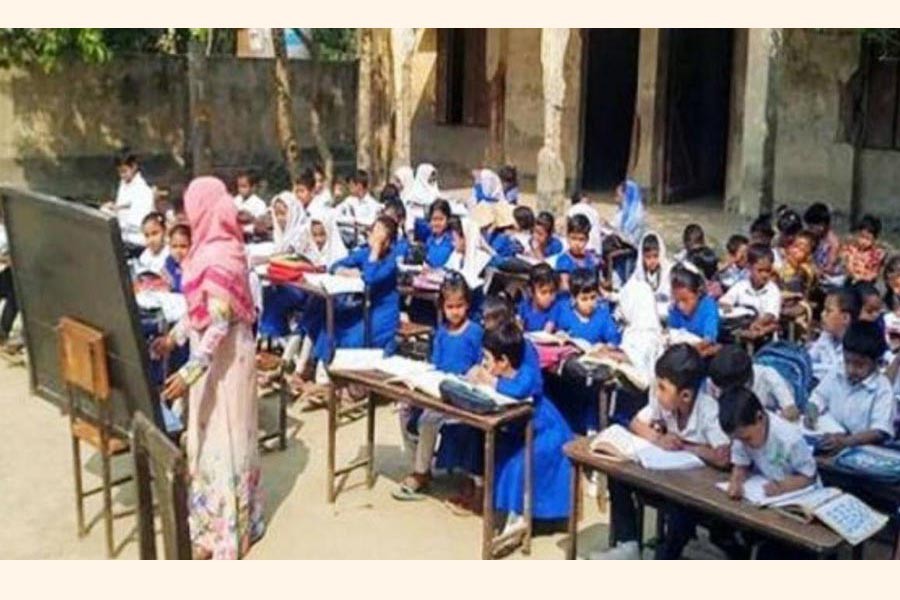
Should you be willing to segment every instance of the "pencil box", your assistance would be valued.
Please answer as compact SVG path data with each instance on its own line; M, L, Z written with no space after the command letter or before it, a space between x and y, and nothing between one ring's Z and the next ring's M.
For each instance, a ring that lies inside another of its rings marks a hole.
M488 395L472 386L463 382L451 380L440 382L439 388L441 399L445 402L464 410L478 414L487 414L494 413L500 410L500 406L491 398Z

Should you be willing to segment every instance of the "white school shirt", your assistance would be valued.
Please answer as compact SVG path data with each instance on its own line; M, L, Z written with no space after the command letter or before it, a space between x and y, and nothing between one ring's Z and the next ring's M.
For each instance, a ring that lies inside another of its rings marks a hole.
M144 242L141 226L144 218L154 210L154 201L153 190L146 182L141 173L137 172L129 183L120 179L115 205L117 209L117 215L123 239L128 242L143 246Z
M590 223L591 227L588 239L588 248L593 249L599 256L602 251L602 237L600 229L600 219L599 214L595 208L584 202L580 202L570 207L565 215L567 219L578 214L584 215Z
M6 229L4 224L0 222L0 258L8 257L9 253L9 248L8 237ZM7 265L0 261L0 274L7 269Z
M159 253L153 254L149 248L145 248L138 258L136 268L136 273L147 272L151 272L163 275L165 268L165 262L169 255L169 249L165 245Z
M759 290L754 289L749 279L738 282L733 286L719 299L720 303L735 306L749 307L755 309L759 315L769 314L778 318L781 311L781 291L775 283L770 281Z
M690 443L708 445L712 447L717 447L729 444L729 439L721 429L718 416L718 402L702 390L697 393L691 413L683 430L678 427L677 417L674 412L665 410L658 402L655 391L651 388L648 403L637 413L636 418L648 425L660 420L664 422L667 431Z
M250 195L246 199L239 195L235 195L234 200L236 208L240 211L244 211L250 214L255 220L267 214L268 208L265 202L255 194Z
M826 376L812 392L810 399L822 412L827 411L851 434L875 429L886 433L892 438L894 434L894 423L895 403L891 385L887 378L877 370L859 384L850 384L844 371L833 372Z
M773 411L782 410L787 407L795 405L794 391L775 368L765 365L753 364L753 381L752 390L764 407Z
M792 475L799 474L812 478L816 476L817 466L810 447L805 441L799 428L776 414L768 412L768 430L763 446L757 449L751 448L739 440L734 440L731 449L731 460L734 465L745 467L751 466L768 480L781 481Z
M350 196L344 200L341 205L341 215L346 218L351 218L356 222L367 226L373 224L383 208L383 205L367 193L362 199L354 196Z
M812 363L813 371L813 375L820 381L832 372L845 372L842 341L836 338L830 333L823 331L817 339L809 345L808 350Z

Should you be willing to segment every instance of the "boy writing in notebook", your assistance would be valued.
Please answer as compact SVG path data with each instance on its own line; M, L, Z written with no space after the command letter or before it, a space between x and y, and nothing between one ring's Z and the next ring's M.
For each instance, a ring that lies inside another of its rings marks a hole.
M667 349L658 360L655 367L656 382L651 392L648 404L635 415L630 424L631 432L666 450L683 450L693 453L710 465L719 468L726 468L730 462L729 440L720 427L718 402L701 390L701 385L706 374L703 360L698 351L687 344L676 344ZM637 519L638 509L631 489L625 484L612 480L609 484L612 524L616 545L606 552L592 554L590 558L607 559L639 559ZM660 508L666 515L668 524L667 535L656 549L656 558L676 559L693 535L698 517L689 510L673 505L665 505Z
M847 447L882 443L893 437L895 405L890 381L878 370L878 362L886 351L886 343L877 323L858 321L849 327L843 339L844 371L834 371L827 375L812 392L810 402L817 406L819 414L828 411L847 433L824 435L818 449L824 452L835 452ZM814 429L814 418L807 417L807 426Z
M817 482L817 467L810 448L804 439L800 430L776 414L766 411L754 393L745 387L734 387L724 390L719 400L719 422L723 430L732 440L731 453L732 471L727 490L728 495L734 499L743 498L744 484L752 472L757 472L768 480L763 489L768 496L775 496L802 489Z

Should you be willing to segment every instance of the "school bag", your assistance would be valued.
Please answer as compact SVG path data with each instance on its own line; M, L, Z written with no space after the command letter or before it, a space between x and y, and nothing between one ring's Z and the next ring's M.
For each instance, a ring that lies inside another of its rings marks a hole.
M793 389L795 404L800 412L804 411L814 385L814 381L811 357L803 346L787 341L782 340L771 342L762 347L753 357L753 363L774 368Z
M887 484L892 484L900 482L900 451L883 447L871 446L857 446L845 450L839 454L835 460L835 466L842 470L868 479Z
M300 281L306 272L323 272L324 268L317 267L305 260L292 257L277 257L271 259L268 265L267 275L272 284L280 284Z
M439 388L441 399L445 402L461 409L477 414L488 414L497 412L502 408L488 394L467 383L456 380L449 379L440 383Z

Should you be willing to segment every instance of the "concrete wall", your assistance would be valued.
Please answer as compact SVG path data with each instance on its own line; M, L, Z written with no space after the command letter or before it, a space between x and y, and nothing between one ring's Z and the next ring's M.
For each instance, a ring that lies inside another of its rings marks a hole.
M412 96L411 153L413 165L423 162L432 163L438 168L442 187L471 185L471 170L482 165L488 140L488 128L484 127L439 124L436 119L437 35L436 29L419 29L416 49L412 61ZM493 36L488 36L487 44L493 43ZM487 48L485 53L490 54L491 49Z
M111 158L120 145L130 145L142 158L150 182L166 184L184 180L188 122L186 63L182 58L154 56L122 57L104 65L65 64L49 75L40 71L0 70L0 182L76 197L106 197L113 193L116 184ZM271 60L212 57L209 62L209 96L211 100L212 148L215 167L224 173L251 166L263 169L281 162L275 133ZM322 112L322 128L338 159L352 166L356 111L356 65L352 63L323 65L325 107ZM312 158L314 145L309 135L307 93L310 87L311 65L302 61L291 62L294 92L294 111L298 135L305 154Z
M778 86L778 117L774 193L776 203L803 205L818 201L829 203L835 211L847 214L850 205L852 172L852 146L838 140L840 89L856 69L859 61L857 36L854 31L821 33L800 29L784 29L783 34ZM874 169L866 177L880 177Z
M413 117L412 122L412 162L431 162L440 169L442 186L470 185L470 170L483 165L488 143L488 128L437 124L435 117L437 35L434 29L420 30L412 68ZM543 126L544 114L540 49L541 29L510 29L508 42L504 137L506 162L517 166L522 187L533 190L537 169L537 154L543 144ZM578 30L572 30L565 58L565 68L567 85L563 110L563 158L566 168L567 184L572 185L577 175L580 156L582 40ZM486 51L489 65L497 50L498 36L488 34Z

